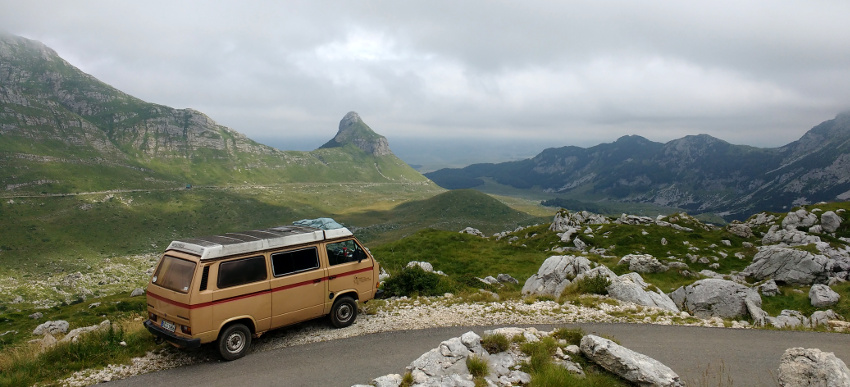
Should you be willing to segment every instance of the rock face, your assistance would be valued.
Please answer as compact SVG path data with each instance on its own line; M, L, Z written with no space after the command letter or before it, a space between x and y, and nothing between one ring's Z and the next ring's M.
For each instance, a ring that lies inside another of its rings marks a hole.
M680 287L670 294L670 297L679 308L701 318L717 317L734 319L749 315L746 300L750 300L754 306L761 307L761 298L755 290L728 280L718 279L703 279L684 287Z
M829 286L822 284L816 284L811 287L809 294L809 298L812 306L819 308L828 307L834 305L839 301L840 297L838 293L832 290Z
M587 258L579 256L553 256L546 259L539 269L537 273L527 279L522 289L522 294L530 295L528 294L551 296L556 298L560 296L566 286L570 284L570 279L574 279L578 275L590 270L590 262Z
M804 284L825 283L828 279L829 259L822 255L815 255L807 251L778 246L766 246L760 248L758 253L754 256L752 264L745 269L743 273L758 280L772 277L775 281L793 284Z
M830 352L823 352L818 349L807 349L799 347L787 349L781 358L778 375L779 386L795 387L802 386L850 386L850 371L843 361Z
M679 376L668 367L654 359L621 346L610 340L593 335L587 335L582 338L580 347L583 354L607 370L627 380L640 386L662 386L667 387L684 386L684 383L679 380Z
M340 122L338 131L335 137L320 148L331 148L344 146L348 144L352 144L367 153L376 156L383 156L392 154L386 138L374 132L369 126L365 124L357 113L352 111L346 114Z

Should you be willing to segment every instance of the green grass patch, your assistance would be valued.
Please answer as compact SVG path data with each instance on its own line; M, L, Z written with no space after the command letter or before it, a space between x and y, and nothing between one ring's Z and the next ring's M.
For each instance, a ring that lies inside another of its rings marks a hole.
M510 342L505 335L501 334L491 334L493 335L488 335L482 338L481 342L482 346L488 353L493 354L502 352L507 351L510 345Z

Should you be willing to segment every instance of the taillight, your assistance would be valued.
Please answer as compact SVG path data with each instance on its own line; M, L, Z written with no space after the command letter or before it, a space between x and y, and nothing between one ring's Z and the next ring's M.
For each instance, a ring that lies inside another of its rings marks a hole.
M191 329L189 326L181 325L181 332L188 335L191 335Z

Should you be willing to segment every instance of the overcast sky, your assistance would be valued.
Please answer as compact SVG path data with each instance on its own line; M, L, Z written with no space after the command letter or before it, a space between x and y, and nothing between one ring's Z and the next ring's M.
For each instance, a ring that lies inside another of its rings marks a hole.
M68 1L0 0L0 29L45 43L74 65L118 89L150 102L205 112L215 120L253 138L317 139L316 147L336 134L338 122L349 110L357 111L368 125L391 140L422 137L432 139L502 138L517 142L546 140L553 146L589 146L634 133L661 143L690 134L706 133L733 143L775 147L795 140L813 126L850 108L850 1L560 1L256 1L234 2L192 1Z

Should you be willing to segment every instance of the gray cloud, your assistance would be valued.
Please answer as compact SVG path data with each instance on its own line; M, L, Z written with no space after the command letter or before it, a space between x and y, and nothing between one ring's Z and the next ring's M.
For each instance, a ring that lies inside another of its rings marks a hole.
M489 1L255 2L221 5L208 2L21 1L1 0L0 29L44 42L72 63L117 88L153 103L200 109L221 123L254 137L331 138L339 119L349 110L357 110L372 127L389 138L499 138L534 141L550 138L553 146L597 144L628 134L638 134L659 142L690 134L707 133L734 143L773 147L795 140L809 128L850 107L850 23L845 22L850 6L846 1L666 2L662 1L500 2Z

